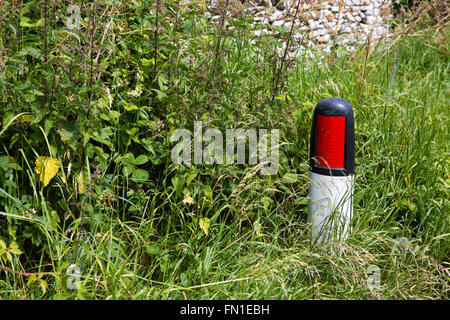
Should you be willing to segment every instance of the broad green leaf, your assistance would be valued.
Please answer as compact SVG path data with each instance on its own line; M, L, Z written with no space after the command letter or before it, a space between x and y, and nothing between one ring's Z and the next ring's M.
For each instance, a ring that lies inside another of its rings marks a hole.
M142 169L135 169L132 175L132 180L136 182L143 182L147 181L149 177L149 173L146 170Z
M194 166L193 165L190 169L186 178L186 184L189 185L192 180L197 176L197 174L196 170Z
M184 177L178 175L171 178L171 181L174 187L177 192L181 191L182 186L183 188L184 182Z
M213 194L210 186L205 186L207 185L203 186L203 189L204 193L208 200L212 202L213 200Z
M140 165L145 164L149 160L148 156L144 155L140 155L134 160L134 164L136 165Z
M265 210L266 208L266 211L269 207L271 202L271 199L268 197L262 197L261 200L262 203Z
M150 59L142 58L141 61L143 66L153 66L154 64L154 58Z
M8 156L0 156L0 168L2 168L6 166L9 162Z
M140 109L135 105L133 104L125 104L124 107L126 111L131 111Z
M292 183L296 182L298 178L297 174L291 173L285 173L287 174L283 175L282 180L283 182L288 183Z
M154 255L160 253L161 249L159 245L157 244L150 244L145 247L146 254Z
M58 134L60 135L61 139L63 142L68 144L72 149L77 150L78 148L78 142L80 135L80 129L78 125L74 124L65 124L61 129L57 130Z

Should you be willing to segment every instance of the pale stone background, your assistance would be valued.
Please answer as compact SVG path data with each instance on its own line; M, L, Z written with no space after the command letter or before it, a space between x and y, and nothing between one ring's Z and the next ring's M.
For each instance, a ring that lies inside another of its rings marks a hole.
M233 11L241 9L241 13L246 10L247 15L253 17L260 28L254 32L257 36L276 32L276 27L285 27L289 29L294 22L294 28L293 33L294 39L305 41L306 37L310 44L320 45L326 48L334 44L353 50L356 44L366 43L370 38L371 44L388 35L388 23L392 17L391 0L339 0L335 1L315 0L300 0L297 16L295 14L298 0L250 0L246 2L242 0L228 0L228 6L227 15L233 15ZM226 0L210 0L210 10L207 14L214 20L221 20L217 8L220 3L224 4Z

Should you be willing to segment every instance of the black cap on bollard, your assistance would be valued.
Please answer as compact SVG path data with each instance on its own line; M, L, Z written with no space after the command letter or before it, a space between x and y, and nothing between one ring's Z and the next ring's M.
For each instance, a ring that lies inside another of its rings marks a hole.
M310 144L310 159L309 163L311 172L329 176L345 176L354 174L354 163L355 153L354 146L355 142L353 110L349 102L344 99L338 98L325 98L317 104L314 111Z

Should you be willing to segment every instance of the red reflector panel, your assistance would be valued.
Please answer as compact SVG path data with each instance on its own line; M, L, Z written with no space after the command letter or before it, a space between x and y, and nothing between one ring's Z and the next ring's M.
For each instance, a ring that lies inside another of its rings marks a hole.
M317 165L326 167L337 168L344 168L345 135L345 116L332 116L318 115L318 121L317 126L318 130L317 145Z

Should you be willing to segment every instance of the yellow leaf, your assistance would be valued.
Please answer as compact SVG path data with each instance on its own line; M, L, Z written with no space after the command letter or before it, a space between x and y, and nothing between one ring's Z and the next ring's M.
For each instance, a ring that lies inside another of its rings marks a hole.
M58 159L52 157L48 157L42 156L38 158L37 157L35 164L35 172L40 175L40 180L43 184L45 188L46 187L54 176L56 175L59 170L60 165Z
M10 249L17 249L20 247L18 245L15 241L10 244Z
M32 119L32 115L26 114L25 116L24 114L21 118L21 121L24 122L30 122Z
M6 243L2 240L0 240L0 246L2 249L6 249L7 248Z
M81 170L77 177L78 183L78 191L80 194L84 194L87 190L87 173L83 170Z
M62 180L64 184L67 184L67 180L65 175L63 171L64 170L62 170L58 172L58 175Z
M262 227L261 223L257 222L255 222L254 225L254 229L256 232L257 237L264 236L264 235L261 231Z
M19 248L18 244L16 242L12 242L10 245L10 246L8 250L10 253L17 254L19 255L23 253Z
M39 279L39 284L41 288L43 294L45 294L47 290L48 286L47 282L45 280L41 279Z
M31 274L28 279L27 284L29 285L37 280L37 278L36 274Z
M13 124L29 122L33 119L31 114L25 114L21 116L19 116L15 121L14 119Z
M207 236L208 234L210 225L210 221L209 218L204 217L199 219L199 224L200 228L204 231Z

